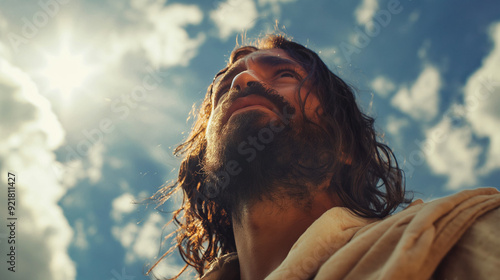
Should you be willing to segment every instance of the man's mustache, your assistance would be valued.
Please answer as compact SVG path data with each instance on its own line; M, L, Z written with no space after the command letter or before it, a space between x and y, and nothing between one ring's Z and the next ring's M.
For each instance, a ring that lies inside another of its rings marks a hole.
M232 88L229 92L222 96L220 102L228 108L239 98L245 97L251 95L257 95L265 98L271 102L281 112L286 112L290 114L295 114L295 108L287 101L273 89L267 88L259 82L253 82L242 90L236 88Z

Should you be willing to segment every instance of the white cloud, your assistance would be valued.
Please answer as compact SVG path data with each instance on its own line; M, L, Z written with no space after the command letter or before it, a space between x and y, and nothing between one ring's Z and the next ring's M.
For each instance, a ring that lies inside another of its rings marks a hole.
M438 112L439 106L439 92L442 82L440 73L438 69L431 65L426 65L419 76L411 87L404 86L400 88L391 101L392 105L417 120L429 121L435 118Z
M133 195L129 193L125 193L120 196L116 198L112 201L112 206L111 217L117 222L123 221L122 220L122 218L124 214L128 214L132 212L136 207L134 203L135 199Z
M143 224L137 225L137 222L131 222L121 225L115 225L112 229L112 234L122 245L126 249L125 262L129 264L138 261L154 261L154 258L158 255L162 238L163 227L165 223L165 219L158 213L152 213ZM154 269L154 274L166 277L171 277L177 274L180 270L181 266L176 264L172 259L168 258L162 261L159 266ZM164 232L169 232L173 231L173 227L169 226Z
M169 278L177 274L180 270L182 266L179 265L169 259L164 259L155 267L153 271L155 275L159 276L160 279ZM195 273L194 269L188 269L177 279L181 280L185 280L198 279L198 275L199 274Z
M74 230L76 231L74 236L73 243L77 248L82 249L87 249L88 247L87 235L86 230L84 223L82 219L77 219L75 222Z
M204 36L201 32L194 38L190 38L184 27L191 24L200 24L203 18L203 14L197 6L191 6L176 4L159 9L152 9L145 15L153 26L154 32L145 35L143 46L149 58L153 65L169 66L174 65L186 65L189 61L196 53L198 48L204 41Z
M411 30L410 29L414 27L416 22L420 19L420 10L418 9L414 9L407 17L407 21L403 23L398 26L398 30L402 33L407 33Z
M333 69L338 66L342 64L343 60L342 56L337 47L325 47L318 51L318 54L322 59L329 67L329 68Z
M427 54L431 46L431 41L428 39L426 39L423 43L421 47L418 49L417 54L420 59L425 60L427 58Z
M204 41L206 36L201 32L191 38L185 27L191 25L199 25L203 19L203 13L197 5L172 4L166 5L164 0L154 0L146 1L140 0L138 1L131 1L129 6L121 1L113 1L111 13L116 13L115 31L108 36L106 44L106 53L117 60L130 51L143 54L150 64L156 67L167 67L177 65L187 65L192 58L197 54L198 49ZM113 26L106 21L100 23Z
M490 36L494 44L492 51L483 60L481 67L474 72L469 78L464 88L465 112L466 118L470 123L474 132L481 137L487 137L489 140L489 145L486 151L486 161L483 168L480 171L484 174L500 167L500 130L498 129L500 121L500 26L500 22L492 25L490 31Z
M67 145L63 149L66 153L67 159L64 163L56 162L52 165L52 170L60 180L61 184L69 188L74 186L78 182L84 179L89 179L89 182L93 184L97 183L102 178L102 169L104 162L105 145L101 142L89 146L87 154L80 157L76 151ZM68 207L74 206L77 204L83 205L83 202L78 200L78 198L74 198L74 199ZM71 197L66 197L66 200L73 200Z
M390 115L387 120L386 129L388 132L397 137L400 136L401 130L409 125L409 123L408 119L404 118L399 118L392 115Z
M125 165L124 161L116 157L112 156L107 159L108 161L109 166L115 169L119 169L123 167Z
M31 79L23 72L0 57L0 124L0 152L1 174L5 175L10 171L16 173L16 214L18 218L16 231L17 245L17 272L11 274L9 279L75 279L76 273L75 265L69 256L67 250L72 238L73 232L66 219L58 202L66 192L66 187L59 182L59 178L52 167L56 163L54 150L61 145L64 138L64 131L46 99L40 95L37 88ZM1 192L0 199L6 201L6 192ZM0 217L6 222L5 211L1 211ZM6 186L5 176L2 175L2 185Z
M0 153L4 154L13 146L18 146L26 134L35 132L43 136L43 141L47 148L52 150L58 147L62 143L65 134L63 129L56 116L52 111L51 106L47 99L38 93L37 87L29 77L21 70L10 65L10 63L0 57L0 90L5 93L0 95L0 100L2 105L1 116L4 120L0 129L2 137L9 145L0 146Z
M421 150L426 154L426 158L429 165L434 173L448 176L447 187L454 189L466 186L472 186L478 182L478 175L475 170L479 161L478 157L481 152L481 147L474 143L472 139L473 134L469 127L465 126L461 127L453 127L449 118L445 117L435 126L425 132L426 138L426 142L419 145Z
M143 224L139 225L135 222L130 222L123 225L117 225L113 226L112 231L113 236L119 241L126 250L125 261L130 264L131 263L138 260L151 260L157 255L161 239L162 228L165 222L160 214L153 212ZM112 207L116 207L115 202Z
M379 7L378 1L376 0L363 0L361 4L357 7L354 13L355 18L358 24L365 26L365 28L369 28L373 18Z
M136 223L131 222L133 223L129 223L124 226L120 227L118 226L114 226L111 231L112 231L112 235L121 243L124 248L129 248L134 241L136 236L139 229L139 228ZM131 254L130 257L134 257Z
M161 240L162 228L165 222L161 216L161 215L157 213L152 213L149 217L147 221L141 226L139 230L134 243L132 246L132 254L127 254L126 259L130 260L138 258L144 258L151 259L155 257L158 252L159 246Z
M11 53L10 52L10 48L6 46L4 42L8 41L6 39L6 34L10 33L9 32L9 25L7 20L1 11L0 12L0 57L9 58Z
M393 150L396 152L397 149L402 146L404 138L404 133L403 135L402 130L410 125L410 123L408 119L404 117L397 117L393 115L389 115L385 126L385 131L389 133L392 137L393 141L392 143L389 143Z
M6 30L8 26L8 23L5 17L1 11L0 14L0 30Z
M383 76L377 76L376 78L372 80L371 85L374 91L382 97L388 97L391 92L395 90L396 87L394 83L389 79Z
M256 6L253 0L227 0L227 1L219 3L215 10L210 11L210 19L217 25L219 32L219 38L226 39L233 34L250 29L255 25L258 14Z
M420 12L419 10L415 10L413 11L412 11L408 18L409 23L412 24L416 22L420 17Z
M160 145L155 145L157 146L152 146L148 148L148 153L150 157L150 158L155 160L159 163L170 168L175 168L179 166L180 166L181 160L179 157L174 156L171 148L165 148Z
M287 4L297 1L295 0L258 0L258 4L261 9L265 11L270 10L275 17L279 17L281 14L281 5L283 4Z
M104 161L103 155L104 151L104 144L101 142L99 142L95 144L89 149L88 155L89 169L88 167L87 173L91 183L95 183L99 181L101 179L102 175L102 168Z
M464 104L450 106L451 115L464 119L465 123L460 127L454 127L451 123L450 117L446 116L434 127L426 131L426 142L419 145L425 154L428 163L434 173L448 176L447 187L454 189L473 186L478 183L480 177L500 167L500 132L497 127L500 122L500 82L500 22L491 26L490 35L494 43L494 47L488 56L483 59L482 66L469 77L464 88ZM483 147L473 141L475 136L489 139L489 146ZM486 156L485 162L480 165L480 156L483 152Z

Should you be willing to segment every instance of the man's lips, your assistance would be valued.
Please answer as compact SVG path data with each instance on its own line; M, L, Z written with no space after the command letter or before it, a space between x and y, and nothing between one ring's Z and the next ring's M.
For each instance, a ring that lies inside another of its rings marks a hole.
M224 117L223 123L225 124L233 114L237 111L248 107L255 106L261 106L266 108L272 111L276 111L275 106L272 102L265 98L261 96L255 95L251 95L247 96L236 99L227 111Z

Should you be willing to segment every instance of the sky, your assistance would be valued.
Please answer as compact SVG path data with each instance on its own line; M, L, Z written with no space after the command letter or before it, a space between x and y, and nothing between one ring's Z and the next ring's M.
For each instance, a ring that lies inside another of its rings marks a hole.
M164 226L180 200L175 200L159 208L145 199L153 194L165 183L175 178L180 161L171 152L185 137L192 123L187 117L193 105L199 105L213 76L225 65L239 35L245 34L249 40L273 31L277 21L280 29L296 41L318 52L329 68L356 89L356 97L363 111L374 117L377 130L396 155L405 172L407 189L415 192L415 197L428 201L466 189L487 186L499 187L500 174L500 38L500 4L496 1L365 0L355 1L254 0L193 1L133 0L80 1L76 0L46 0L30 1L0 0L0 260L0 279L82 280L91 279L124 280L150 279L144 272L170 244L161 240L173 228ZM177 255L161 263L154 273L162 277L174 276L183 264ZM12 251L15 255L15 273L9 270Z

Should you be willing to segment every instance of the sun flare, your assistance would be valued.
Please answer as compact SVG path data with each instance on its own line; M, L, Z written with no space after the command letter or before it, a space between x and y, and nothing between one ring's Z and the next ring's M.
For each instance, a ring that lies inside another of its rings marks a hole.
M42 74L48 83L49 89L59 91L63 98L69 98L77 89L82 87L85 83L92 71L92 68L85 58L84 54L80 53L76 53L67 48L62 48L60 52L52 54L47 54L46 58L47 66L43 69Z

